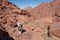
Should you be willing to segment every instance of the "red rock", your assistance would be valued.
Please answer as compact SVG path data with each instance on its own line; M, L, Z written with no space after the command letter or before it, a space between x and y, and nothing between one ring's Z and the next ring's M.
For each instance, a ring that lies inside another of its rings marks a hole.
M19 8L20 8L15 5L7 0L0 0L0 26L1 26L1 29L2 30L1 33L0 33L1 35L0 38L4 38L3 40L6 39L2 35L5 34L5 33L3 29L5 29L8 32L8 36L12 37L14 40L51 40L52 39L53 40L54 39L55 40L55 36L57 36L57 38L60 37L60 34L59 31L60 31L60 28L59 28L60 27L59 24L60 24L59 20L60 21L60 6L59 5L60 5L60 0L55 0L50 3L43 3L40 5L37 6L37 7L34 8L30 8L30 7L26 8L22 10L22 9ZM20 35L18 30L17 24L16 23L22 23L23 27L24 30L26 30L25 32L22 33L22 35ZM48 30L48 25L51 25L49 30ZM48 31L51 37L48 36ZM54 36L52 37L52 36ZM52 38L50 39L50 38ZM59 39L60 40L60 39Z
M49 29L50 33L50 36L57 36L55 37L60 38L60 31L59 33L60 29L60 22L57 22L55 23L50 26L50 31Z
M49 3L42 3L42 4L34 8L32 11L33 14L31 14L37 18L46 17L46 16L50 17L54 16L54 12L55 13L53 8L52 7ZM37 10L38 10L38 11L37 12Z

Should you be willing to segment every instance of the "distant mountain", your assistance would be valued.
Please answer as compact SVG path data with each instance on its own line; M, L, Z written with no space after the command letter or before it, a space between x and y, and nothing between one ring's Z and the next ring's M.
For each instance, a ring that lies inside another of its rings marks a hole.
M33 8L29 6L29 7L24 8L25 11L26 9L29 13Z
M36 7L30 12L32 12L32 16L33 14L36 18L37 16L40 17L51 16L53 16L51 14L53 13L54 15L54 10L51 5L50 3L41 3L43 4L39 5Z

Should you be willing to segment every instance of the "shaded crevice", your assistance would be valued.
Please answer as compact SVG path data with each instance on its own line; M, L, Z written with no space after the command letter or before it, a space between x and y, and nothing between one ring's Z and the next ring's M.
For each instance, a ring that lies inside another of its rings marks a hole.
M8 32L4 31L0 29L0 40L15 40L10 36L9 36Z
M29 17L31 16L28 11L24 10L21 10L21 14L20 12L21 15L25 15Z
M48 33L48 37L50 37L50 31L49 33L50 27L49 25L47 29L48 31L47 35Z
M21 32L22 33L26 32L27 31L23 29Z
M31 30L34 31L34 29Z
M1 7L3 5L1 4L0 4Z
M55 16L60 17L58 14L55 14Z

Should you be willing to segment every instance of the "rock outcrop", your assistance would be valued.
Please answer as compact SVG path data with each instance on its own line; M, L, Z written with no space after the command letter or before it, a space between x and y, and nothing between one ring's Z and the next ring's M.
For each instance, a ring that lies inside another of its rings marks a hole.
M20 23L18 22L23 23L21 22L25 23L23 22L27 23L29 23L27 22L31 19L29 19L31 15L26 11L24 10L22 10L15 5L10 2L7 0L0 0L0 27L6 29L7 33L8 31L7 36L8 34L12 37L13 37L14 40L18 40L19 39L20 40L20 36L19 38L20 35L18 30L17 23ZM3 37L1 37L5 39L4 40L6 39ZM2 32L4 32L3 29ZM7 38L6 40L8 40ZM5 35L5 34L4 33L4 35ZM9 40L10 40L10 39L9 38Z

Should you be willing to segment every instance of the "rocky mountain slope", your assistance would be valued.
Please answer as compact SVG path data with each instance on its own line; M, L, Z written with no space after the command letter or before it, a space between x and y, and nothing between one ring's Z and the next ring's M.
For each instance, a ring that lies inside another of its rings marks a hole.
M47 3L41 3L43 4L36 6L38 7L33 8L29 8L21 9L12 3L7 0L0 0L0 40L60 40L60 31L59 33L60 29L60 24L59 26L60 22L60 0L53 0L53 1L49 3L45 2ZM22 26L25 31L24 30L21 35L19 32L20 32L18 29L18 23L21 23Z

